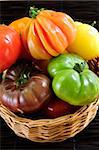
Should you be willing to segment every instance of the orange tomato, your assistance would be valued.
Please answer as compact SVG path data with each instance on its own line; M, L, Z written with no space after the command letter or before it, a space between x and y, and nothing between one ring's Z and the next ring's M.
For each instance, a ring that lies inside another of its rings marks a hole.
M24 46L28 53L30 53L33 58L38 59L46 60L49 59L54 56L58 56L60 54L68 52L66 50L66 48L74 41L76 34L76 27L72 18L66 14L65 13L48 10L43 10L41 11L35 8L31 8L31 14L32 18L28 18L26 17L18 20L17 23L18 23L16 26L16 22L9 25L14 26L19 33L21 33L21 38ZM20 22L22 21L23 23Z
M32 19L28 17L25 17L18 19L9 24L9 26L16 30L19 34L21 39L22 47L21 53L20 57L22 58L26 57L24 58L31 59L31 56L28 50L28 46L26 45L26 41L23 41L22 38L22 30L24 30L24 29L31 20Z
M42 45L40 40L35 31L35 19L34 21L33 19L32 24L30 27L28 35L28 44L29 50L31 54L34 58L42 59L46 59L44 58L49 59L50 57L50 56L47 51L45 51L44 47Z
M10 24L8 25L11 26L13 28L21 35L22 31L30 20L32 19L28 17L24 17L19 19L18 19L14 21Z

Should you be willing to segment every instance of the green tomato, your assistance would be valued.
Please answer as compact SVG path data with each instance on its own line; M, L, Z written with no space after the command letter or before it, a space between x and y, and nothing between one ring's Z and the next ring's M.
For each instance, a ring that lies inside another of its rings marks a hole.
M52 58L48 66L48 71L51 77L52 77L56 76L57 72L59 73L59 71L66 69L73 69L75 65L76 64L80 64L84 63L84 69L88 68L88 66L85 60L79 56L78 56L74 54L63 54L59 56L53 59Z
M85 61L85 60L78 56L73 54L63 54L59 56L51 60L51 61L48 66L48 71L51 76L52 78L53 76L52 86L53 90L57 97L69 103L69 104L81 106L87 104L88 104L95 100L95 99L99 94L99 78L90 70L89 69L87 64Z

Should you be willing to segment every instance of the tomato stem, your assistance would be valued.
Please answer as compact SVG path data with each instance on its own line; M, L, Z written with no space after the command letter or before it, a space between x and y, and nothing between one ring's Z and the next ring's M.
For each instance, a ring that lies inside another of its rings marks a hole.
M26 75L24 74L20 76L20 77L17 81L17 86L24 84L28 81L28 79Z
M31 71L32 70L26 69L28 70L24 69L21 73L17 81L16 82L17 86L19 86L26 83L30 77Z
M81 62L81 64L77 63L74 65L73 69L79 73L83 72L83 71L85 68L86 63L85 62Z
M90 25L93 27L96 25L96 21L92 21L94 22Z
M40 12L41 11L45 9L43 8L39 9L34 7L35 6L31 7L30 6L29 15L31 18L36 18L36 17Z

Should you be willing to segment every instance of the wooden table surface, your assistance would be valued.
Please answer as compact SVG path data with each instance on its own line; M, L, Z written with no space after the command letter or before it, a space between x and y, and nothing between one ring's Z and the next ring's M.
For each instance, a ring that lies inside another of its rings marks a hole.
M6 124L2 118L0 118L0 150L32 150L30 149L37 150L55 150L53 149L62 150L99 150L99 110L96 117L92 122L91 122L87 128L86 128L80 133L73 138L72 138L60 143L47 143L43 144L37 143L32 142L26 139L21 138L16 136L13 132ZM31 2L30 0L22 2L10 2L12 1L2 2L0 0L0 23L3 23L8 24L12 21L18 18L20 18L26 15L28 15L28 12L30 5L36 5L36 7L45 7L51 9L64 11L65 12L72 16L75 20L78 20L89 23L91 24L94 20L98 22L97 23L95 26L98 30L99 28L99 1L86 1L80 2L79 0L75 1L62 1L64 0L56 1L44 1L39 0Z

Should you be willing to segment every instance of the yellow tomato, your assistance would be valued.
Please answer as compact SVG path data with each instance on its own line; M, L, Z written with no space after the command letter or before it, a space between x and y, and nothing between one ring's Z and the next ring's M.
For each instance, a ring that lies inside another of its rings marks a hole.
M77 27L77 33L76 38L72 44L68 47L68 51L71 52L75 53L79 55L85 59L88 60L90 60L94 58L99 56L99 34L98 30L91 26L92 25L84 24L79 22L75 22L75 24Z

